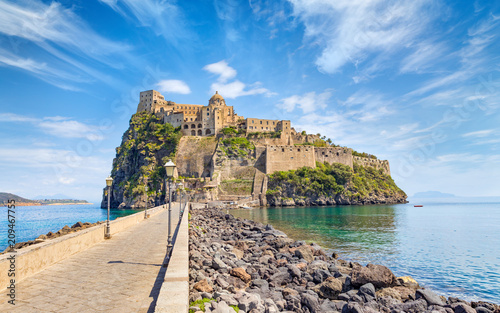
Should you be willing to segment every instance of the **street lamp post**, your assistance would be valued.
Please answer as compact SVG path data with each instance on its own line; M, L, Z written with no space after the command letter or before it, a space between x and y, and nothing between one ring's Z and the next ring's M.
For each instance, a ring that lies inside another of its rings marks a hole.
M175 165L170 159L164 166L166 170L166 175L168 179L168 190L169 196L168 217L168 237L167 254L169 259L171 251L172 247L172 244L171 239L172 241L171 228L171 196L172 198L171 191L171 181L174 173Z
M106 239L110 239L111 238L110 229L110 198L111 188L113 180L113 178L109 176L109 177L106 178L107 191L107 217L106 230L105 237Z
M181 220L183 211L182 206L183 189L184 185L181 183L178 184L179 192L180 205L179 210L179 220Z
M144 218L146 219L148 218L147 214L148 204L148 193L147 195L148 190L148 186L147 182L148 182L147 178L145 178L145 194L146 198L145 207L145 214Z

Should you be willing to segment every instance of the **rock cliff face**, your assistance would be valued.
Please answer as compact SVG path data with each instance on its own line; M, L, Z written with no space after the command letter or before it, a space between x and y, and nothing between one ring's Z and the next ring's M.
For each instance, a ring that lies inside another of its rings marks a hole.
M178 143L181 137L180 130L175 128L170 124L164 124L159 117L147 112L141 112L133 115L131 119L129 129L123 134L121 146L116 149L116 156L114 160L111 175L114 180L111 189L111 207L123 209L128 208L144 208L146 199L145 190L145 180L147 178L149 206L162 204L165 200L165 188L164 184L165 170L162 165L170 158L174 158ZM101 207L106 209L107 203L106 189L104 189Z
M407 196L394 182L390 176L385 174L382 170L371 167L364 167L355 163L353 169L341 164L318 163L316 169L301 168L295 171L279 172L270 175L268 189L266 194L268 205L275 206L303 206L326 205L354 205L377 204L406 203Z

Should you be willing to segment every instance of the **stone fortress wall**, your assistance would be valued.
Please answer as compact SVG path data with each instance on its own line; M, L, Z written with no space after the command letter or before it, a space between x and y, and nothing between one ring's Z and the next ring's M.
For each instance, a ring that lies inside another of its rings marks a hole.
M280 145L268 145L266 148L266 160L265 173L268 174L278 171L294 170L306 166L316 168L314 148L313 146L302 146Z

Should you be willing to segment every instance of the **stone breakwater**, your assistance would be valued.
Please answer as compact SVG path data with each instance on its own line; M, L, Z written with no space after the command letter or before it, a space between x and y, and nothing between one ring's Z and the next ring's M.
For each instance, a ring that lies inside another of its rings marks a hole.
M386 266L369 264L365 267L360 264L337 259L335 254L329 257L318 245L293 240L271 226L237 218L218 209L192 210L189 233L190 269L190 312L238 313L251 313L296 312L307 313L332 312L353 313L392 312L467 313L500 313L500 306L485 302L469 302L452 297L446 298L419 286L417 282L410 277L396 277Z
M2 252L0 254L6 253L36 244L52 239L82 230L91 227L104 223L104 222L99 221L95 223L85 222L86 223L78 222L70 227L67 225L62 228L55 233L49 232L45 235L41 235L34 240L24 241L26 242L20 242L16 243L12 250L9 246Z

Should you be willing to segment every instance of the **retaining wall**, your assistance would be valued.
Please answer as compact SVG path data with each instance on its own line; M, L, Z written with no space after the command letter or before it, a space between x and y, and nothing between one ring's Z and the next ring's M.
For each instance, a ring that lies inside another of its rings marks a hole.
M7 253L0 256L0 291L8 287L11 279L15 279L16 284L25 278L37 273L50 266L72 255L85 250L104 240L106 224L105 223L93 227L52 239L20 249L15 253ZM143 211L125 217L121 217L110 222L110 230L112 235L124 230L144 220L144 212ZM9 259L10 255L15 255L15 277L8 277L8 273L11 263ZM163 206L147 209L150 216L156 215L162 210Z
M178 230L172 252L164 279L160 290L155 309L155 313L172 313L187 312L189 308L189 239L188 228L189 202L185 210L180 224Z

